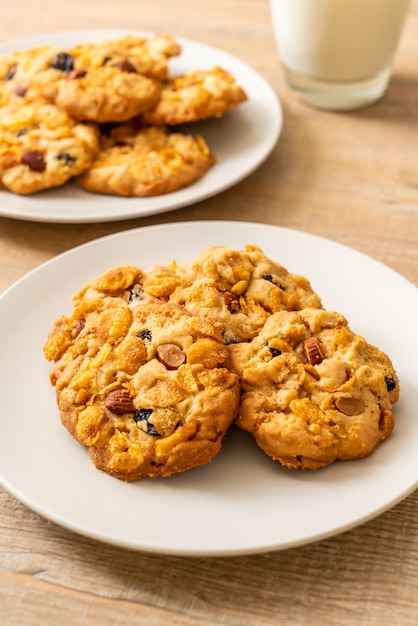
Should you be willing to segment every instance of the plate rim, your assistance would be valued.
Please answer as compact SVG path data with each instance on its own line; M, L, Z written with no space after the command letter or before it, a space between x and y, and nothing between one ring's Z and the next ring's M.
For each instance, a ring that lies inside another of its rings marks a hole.
M77 184L71 181L64 186L50 189L31 196L20 196L7 191L0 191L0 216L25 221L32 221L48 223L86 223L111 222L146 217L183 208L215 196L238 184L253 173L268 159L278 142L283 129L283 109L279 96L265 77L252 66L230 52L206 43L186 37L173 35L174 39L181 45L184 52L193 47L208 58L212 54L220 57L243 72L248 80L248 84L243 86L248 92L251 88L250 82L256 80L263 90L265 111L269 113L271 127L267 133L251 147L260 146L259 154L250 155L250 147L245 148L248 153L246 166L239 172L237 167L229 173L227 169L227 162L215 164L223 178L216 184L216 170L207 172L204 177L192 184L169 194L140 198L93 194L77 187L75 192L82 195L78 198L66 199L66 190ZM72 29L38 33L0 43L0 53L13 50L17 47L24 49L51 42L56 38L67 38L78 44L79 37L84 41L114 38L129 34L147 37L157 34L148 30L147 29ZM62 214L56 215L41 208L48 201L52 204L67 202L74 207L79 202L92 202L92 214L87 214L88 208L83 208L83 216L71 214L71 208L65 209ZM245 106L256 106L250 97L247 102L242 103L235 113L239 112ZM122 204L123 209L105 209L113 204ZM101 204L105 207L93 214L95 205ZM233 111L228 111L221 119L227 119ZM201 122L196 122L194 127L197 133ZM144 210L140 207L141 202L150 207ZM175 63L177 59L181 59L181 55L172 59L170 63ZM56 198L51 194L62 193L62 197Z
M281 544L257 545L244 548L213 550L191 548L190 550L164 547L149 546L129 543L119 539L111 538L104 533L89 531L77 524L64 520L58 515L51 514L41 506L35 506L30 498L22 496L3 476L0 471L0 483L21 502L44 517L74 532L106 543L140 551L158 554L165 554L189 556L231 556L249 554L260 554L264 552L277 551L310 544L326 538L338 535L365 523L392 508L415 491L418 486L418 473L414 482L387 503L372 512L344 525L340 525L337 530L333 529L305 537L293 542ZM401 279L407 288L415 288L414 284L391 268L373 258L346 245L321 236L280 226L250 222L238 222L230 220L194 220L182 222L176 222L139 227L116 233L109 234L71 248L46 261L23 276L0 295L0 312L5 297L16 288L20 288L25 281L30 280L32 275L42 271L46 266L53 265L60 259L76 255L83 249L87 250L95 245L105 247L113 239L121 239L140 233L146 233L152 230L157 231L192 227L221 226L252 228L256 227L262 231L269 230L280 231L283 236L290 233L299 237L311 239L315 242L325 242L366 259L385 271L389 271L394 279Z

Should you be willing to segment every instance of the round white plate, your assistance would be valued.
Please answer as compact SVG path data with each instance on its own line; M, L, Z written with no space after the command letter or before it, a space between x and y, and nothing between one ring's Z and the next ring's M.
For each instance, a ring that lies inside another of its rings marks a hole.
M216 159L215 165L196 183L172 193L148 198L127 198L95 194L84 191L75 182L69 182L65 186L28 196L21 196L0 190L0 215L23 220L69 223L112 221L146 216L176 209L192 204L217 194L236 184L255 170L268 156L277 142L282 126L282 109L275 92L262 76L245 63L225 52L191 40L176 38L182 49L181 56L169 59L170 74L174 75L197 69L210 69L218 65L229 71L247 93L248 101L221 117L183 126L185 132L198 133L205 139ZM66 47L83 42L113 39L124 36L126 31L111 30L107 31L74 31L41 34L27 39L9 42L0 46L0 53L24 49L44 44ZM150 33L128 31L141 36L151 36Z
M285 549L330 536L365 522L396 504L418 486L418 440L416 358L418 351L418 297L416 288L399 275L374 260L344 246L308 234L261 224L216 221L169 224L132 230L93 241L54 258L19 281L0 298L0 409L0 483L20 500L45 517L80 534L125 547L151 552L184 555L231 555ZM90 461L86 450L71 438L58 419L54 390L49 383L50 364L44 359L42 348L55 317L72 312L71 296L89 279L119 264L135 264L145 268L153 264L186 261L210 245L221 244L240 249L247 243L260 245L266 253L293 272L307 276L323 300L324 307L345 313L353 329L390 355L399 374L402 388L401 398L395 409L396 429L374 454L363 460L335 464L315 472L287 470L264 454L248 434L232 428L226 436L223 448L210 464L167 478L124 483L97 470Z

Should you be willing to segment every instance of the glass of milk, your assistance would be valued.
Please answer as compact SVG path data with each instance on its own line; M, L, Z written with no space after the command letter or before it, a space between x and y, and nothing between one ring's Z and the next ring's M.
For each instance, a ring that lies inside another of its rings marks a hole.
M411 0L270 0L274 30L280 57L288 84L303 100L316 107L333 110L347 110L359 108L375 102L385 93L391 73L392 65Z

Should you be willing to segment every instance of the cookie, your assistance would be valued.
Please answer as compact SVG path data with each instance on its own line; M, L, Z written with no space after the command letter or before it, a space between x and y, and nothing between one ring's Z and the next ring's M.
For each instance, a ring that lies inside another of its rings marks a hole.
M52 67L57 51L53 46L45 45L26 50L7 53L0 56L0 81L3 92L9 101L25 98L29 100L45 100L52 101L56 92L57 79L62 79L62 72L57 70ZM39 79L39 87L35 84Z
M86 70L75 70L69 73L67 79L59 82L55 99L56 104L74 118L83 121L92 121L97 123L126 121L154 107L159 99L159 93L157 85L154 81L137 73L129 64L118 67L107 65L103 67Z
M62 83L65 92L65 79L84 76L93 71L92 85L100 83L97 74L98 69L108 68L140 75L152 80L152 83L166 79L168 74L168 59L179 54L181 49L171 36L163 34L148 38L136 37L131 35L115 40L82 44L63 49L48 45L31 48L27 50L8 53L0 56L0 81L6 88L8 96L26 97L31 100L45 99L54 103ZM113 77L109 89L109 94L114 95L118 85ZM156 104L157 96L155 96L152 106ZM111 121L120 121L119 117ZM59 96L66 101L65 96ZM141 85L140 90L145 90ZM142 108L139 113L146 109Z
M15 103L0 108L0 187L25 195L61 185L90 166L99 149L98 130L96 125L80 124L55 106L47 103Z
M114 40L78 45L72 48L70 52L74 59L74 70L82 69L99 68L105 66L117 66L129 64L138 74L160 81L167 79L168 75L168 61L171 57L178 56L181 51L180 45L169 34L161 33L147 38L130 35Z
M220 451L223 438L237 412L240 390L238 377L227 368L229 355L218 326L208 320L190 315L185 310L167 303L126 297L142 275L137 268L124 267L117 269L79 293L73 313L56 321L44 347L46 358L55 362L51 375L51 381L55 388L62 423L74 438L88 449L90 457L97 468L127 482L146 477L169 476L207 463Z
M78 45L69 49L61 50L51 46L44 46L2 56L0 60L0 77L4 91L10 99L21 97L31 101L45 100L56 104L74 118L82 121L105 122L118 122L125 121L155 107L159 99L159 81L167 77L167 59L180 52L180 46L168 35L157 35L148 39L128 36L119 40Z
M184 307L193 314L207 317L216 321L222 325L226 342L231 343L249 340L255 336L272 313L282 310L297 310L308 307L321 307L321 301L306 278L289 273L283 266L271 260L257 246L248 246L243 250L236 250L221 246L214 246L207 249L186 264L173 268L173 272L178 278L178 283L172 281L173 290L169 295L170 301ZM152 292L158 297L160 284L158 280ZM150 289L152 278L145 282L145 288Z
M111 130L109 137L102 137L102 150L93 164L77 178L77 182L86 190L98 193L125 196L150 196L172 192L190 184L201 178L214 163L214 158L204 140L199 136L195 137L181 133L170 133L163 127L150 127L137 130L133 127L127 125Z
M227 111L235 108L247 99L246 93L237 83L232 75L220 67L209 70L200 70L189 72L183 75L172 78L162 84L159 102L155 108L143 116L144 121L151 125L175 125L220 116Z
M270 316L257 336L250 342L229 346L233 370L240 376L242 391L240 410L236 422L240 428L251 433L262 450L288 468L305 468L314 469L328 465L337 460L352 460L370 455L390 434L395 424L391 408L399 397L399 381L389 357L350 329L346 319L338 313L316 309L306 309L298 312L281 311Z

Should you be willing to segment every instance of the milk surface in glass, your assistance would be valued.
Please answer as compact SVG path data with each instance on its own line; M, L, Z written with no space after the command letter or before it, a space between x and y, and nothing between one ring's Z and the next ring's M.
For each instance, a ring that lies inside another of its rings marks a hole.
M271 9L281 61L288 75L289 84L298 77L302 77L299 86L303 89L319 89L321 82L328 83L330 90L337 89L344 83L359 83L354 88L358 90L361 83L379 79L380 89L386 90L394 55L399 42L406 15L410 4L410 0L271 0ZM305 83L303 79L317 81L317 85Z

